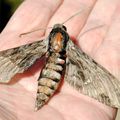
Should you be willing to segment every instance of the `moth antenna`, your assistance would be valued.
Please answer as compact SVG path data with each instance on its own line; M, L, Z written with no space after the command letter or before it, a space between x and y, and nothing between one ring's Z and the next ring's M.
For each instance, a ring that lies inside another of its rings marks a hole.
M79 37L80 38L85 34L90 31L93 30L106 26L107 25L103 24L101 25L100 25L90 28L81 34Z
M47 28L41 28L33 30L28 32L22 33L18 36L21 37L24 35L29 34L33 32L35 32L41 30L51 29L53 27L49 27Z
M90 9L90 8L89 6L86 10L85 8L81 10L74 14L62 23L63 24L64 24L68 21L74 17L78 15L84 11Z

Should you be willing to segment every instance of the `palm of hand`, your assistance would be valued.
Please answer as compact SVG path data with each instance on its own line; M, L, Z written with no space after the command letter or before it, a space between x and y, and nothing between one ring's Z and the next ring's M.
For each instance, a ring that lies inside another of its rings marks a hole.
M29 41L32 41L43 36L44 32L42 31L36 32L32 34L28 35L28 37L19 38L18 35L24 32L29 31L33 28L41 28L45 26L49 23L48 27L56 23L63 21L68 18L79 10L80 6L88 6L91 8L87 10L66 23L66 26L68 26L68 33L72 36L79 39L80 47L97 61L110 70L117 76L119 73L113 71L118 71L120 68L117 67L119 61L118 60L119 57L118 52L118 44L116 44L120 42L112 37L115 36L120 37L115 32L115 27L114 23L108 33L109 26L111 25L111 17L116 6L117 3L113 3L115 8L111 8L109 7L110 3L109 2L108 7L111 11L108 16L104 12L101 16L97 16L97 22L95 16L98 12L97 9L101 7L98 1L98 5L94 6L95 1L84 3L81 5L81 1L77 0L75 4L71 1L66 1L62 3L60 1L52 2L48 2L49 6L45 3L38 0L35 4L33 0L30 1L25 1L15 14L1 35L1 49L5 49L25 43ZM1 85L1 91L0 95L1 103L1 108L0 106L1 113L3 113L14 115L17 119L24 120L29 119L36 120L40 119L43 120L47 120L51 118L53 120L75 120L73 119L80 120L85 120L89 119L94 120L97 116L97 120L106 120L104 119L110 120L114 119L116 111L115 109L111 108L100 103L93 99L82 95L76 91L66 83L63 84L59 92L50 100L48 104L43 107L42 109L37 112L34 112L34 103L37 86L37 82L36 82L39 72L40 67L38 67L39 63L38 62L22 75L18 75L16 79L21 79L17 82L13 83L10 85ZM104 27L90 31L85 34L81 36L82 33L92 26L103 24L104 23L108 24ZM90 10L94 8L94 9L91 15L89 17ZM106 19L105 20L101 17L106 15ZM43 9L42 13L45 13L42 15L39 11ZM62 4L60 8L58 10L58 5ZM56 14L53 16L52 15L56 10ZM28 11L33 13L28 15ZM52 16L51 22L49 21L51 16ZM11 40L10 44L4 44L9 42ZM3 114L1 114L1 118L4 117ZM85 25L86 19L88 21ZM92 19L94 22L92 25ZM27 27L23 29L23 26ZM111 36L111 32L114 33ZM91 37L92 34L92 39Z

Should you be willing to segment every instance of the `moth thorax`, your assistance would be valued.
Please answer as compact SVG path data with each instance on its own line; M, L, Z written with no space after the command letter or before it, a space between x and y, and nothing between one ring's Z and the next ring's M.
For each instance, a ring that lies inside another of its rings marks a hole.
M51 45L51 48L53 51L59 53L57 52L62 52L62 51L64 48L63 43L64 45L64 37L61 32L59 32L55 34L54 37L51 38L51 43L50 41Z

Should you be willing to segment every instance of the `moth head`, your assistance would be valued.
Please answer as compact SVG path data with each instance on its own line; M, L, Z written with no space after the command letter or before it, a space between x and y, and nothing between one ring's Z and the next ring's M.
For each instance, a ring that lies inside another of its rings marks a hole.
M65 51L67 43L68 39L69 41L69 36L67 32L66 31L66 27L64 25L60 24L55 24L53 27L52 31L50 32L49 39L49 45L50 45L49 49L52 51L57 52L61 52Z
M55 24L53 27L53 29L58 28L63 29L61 30L67 31L67 28L62 24Z

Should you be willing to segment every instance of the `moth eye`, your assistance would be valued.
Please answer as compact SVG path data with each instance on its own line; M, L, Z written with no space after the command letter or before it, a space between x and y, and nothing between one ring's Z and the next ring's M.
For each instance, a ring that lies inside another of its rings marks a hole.
M64 25L63 28L66 32L67 30L67 29Z

